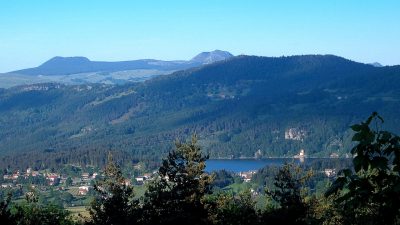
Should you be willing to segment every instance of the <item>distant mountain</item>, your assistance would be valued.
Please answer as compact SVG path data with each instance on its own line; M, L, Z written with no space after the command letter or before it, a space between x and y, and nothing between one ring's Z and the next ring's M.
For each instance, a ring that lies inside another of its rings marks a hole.
M55 166L57 162L72 163L91 163L95 154L102 149L106 152L111 149L129 152L136 159L150 167L170 150L176 138L186 138L193 133L197 133L204 151L214 158L225 157L234 158L254 156L255 152L261 153L262 157L295 156L301 148L310 156L328 157L333 152L343 156L352 148L350 125L362 121L374 111L378 111L386 121L383 128L398 133L400 129L400 120L398 116L400 101L400 66L375 67L331 55L303 55L305 56L273 57L239 56L223 61L181 71L140 82L116 86L100 84L78 85L37 84L0 90L0 154L10 156L0 161L0 166L15 165L36 165ZM96 151L82 158L80 151ZM86 59L77 59L84 64Z
M170 71L180 70L212 63L232 57L233 55L228 52L217 50L210 52L204 52L199 54L189 61L166 61L150 59L146 59L127 61L113 62L91 61L85 57L62 57L58 56L49 60L38 67L14 71L10 73L29 75L65 75L94 72L111 72L133 70L147 70Z
M55 82L72 85L81 84L93 84L97 83L108 84L115 84L119 85L131 82L141 82L152 78L156 76L168 74L181 70L192 68L208 64L227 59L233 56L233 55L225 51L216 50L211 52L203 52L196 56L191 60L185 61L181 60L167 61L148 59L114 62L110 62L92 61L85 57L55 57L37 67L10 72L11 73L0 74L0 88L8 88L14 86L50 82Z
M369 64L375 67L383 67L383 65L378 62L373 62L375 63L371 63Z
M209 64L213 63L217 61L220 61L233 57L233 55L227 51L215 50L216 51L208 52L203 52L191 59L191 62L196 62L204 64Z

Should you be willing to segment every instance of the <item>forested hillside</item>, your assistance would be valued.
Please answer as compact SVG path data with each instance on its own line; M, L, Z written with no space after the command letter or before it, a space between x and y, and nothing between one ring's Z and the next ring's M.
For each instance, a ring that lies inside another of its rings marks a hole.
M110 149L126 152L132 161L154 162L159 160L171 148L171 139L185 138L194 132L198 134L205 151L212 157L253 157L259 149L259 157L294 156L302 148L309 156L328 156L333 153L343 156L350 148L350 133L349 125L359 121L375 110L392 123L385 124L387 130L398 132L400 121L398 117L400 96L400 66L379 67L358 63L330 55L306 55L299 56L272 58L267 57L241 56L201 67L177 72L141 83L129 84L121 86L95 85L66 86L58 84L40 84L0 90L0 154L7 157L2 160L1 166L42 163L50 164L58 160L67 163L78 163L76 157L71 157L70 152L78 155L82 152L87 152L89 164L97 164L103 161L105 154Z

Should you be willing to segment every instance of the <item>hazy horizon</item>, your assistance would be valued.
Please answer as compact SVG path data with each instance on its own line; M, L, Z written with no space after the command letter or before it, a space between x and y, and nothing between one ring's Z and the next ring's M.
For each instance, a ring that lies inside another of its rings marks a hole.
M400 28L397 23L400 19L400 15L397 11L400 7L400 2L396 1L377 2L373 1L337 1L333 2L297 1L253 1L249 3L237 1L211 1L191 2L169 1L138 2L128 1L109 2L105 1L85 2L75 0L66 2L30 1L0 2L0 73L38 66L54 56L83 56L95 61L118 61L151 58L163 60L187 60L201 52L218 49L230 52L235 55L283 56L313 54L332 54L363 63L379 62L383 65L400 65Z
M189 61L196 56L201 53L207 52L211 52L217 50L226 51L220 49L217 49L213 50L205 51L192 55L194 56L184 59L163 59L155 57L145 58L126 59L114 60L110 60L94 59L84 56L80 55L76 55L64 56L56 55L42 62L37 65L30 67L26 67L17 69L10 71L0 72L1 73L6 73L10 72L17 71L20 69L26 69L38 67L50 60L57 57L68 58L72 58L79 57L86 58L91 61L94 62L116 62L129 61L142 60L151 59L165 61ZM291 57L295 56L316 55L333 55L335 54L315 54L309 53L311 54L303 54L287 55L273 56L261 55L239 54L233 54L233 56L245 55L249 56L270 57ZM372 62L363 62L347 58L339 55L335 55L336 56L345 58L355 62L369 64L378 63L382 65L383 66L395 66L400 65L400 64L388 65L382 64L382 63L378 61ZM227 51L226 52L232 53L233 52Z

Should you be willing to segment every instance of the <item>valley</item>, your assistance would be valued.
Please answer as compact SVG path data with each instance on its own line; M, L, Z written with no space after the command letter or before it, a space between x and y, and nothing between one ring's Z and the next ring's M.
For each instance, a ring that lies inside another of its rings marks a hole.
M168 152L176 138L183 140L197 132L202 149L213 158L234 158L253 157L258 150L261 158L276 157L292 157L304 148L310 157L329 157L332 153L344 158L352 146L350 125L359 121L377 109L384 118L392 122L384 125L385 129L398 132L400 122L397 117L400 91L397 85L400 80L400 66L377 67L352 61L332 55L306 55L304 56L276 57L238 56L222 61L150 79L143 82L127 83L122 85L106 84L91 84L73 85L46 83L13 87L0 90L0 154L3 158L0 162L3 167L30 166L54 167L58 159L70 163L77 163L70 154L84 155L94 151L99 158L93 162L101 162L108 150L116 150L128 155L126 163L142 160L152 170Z

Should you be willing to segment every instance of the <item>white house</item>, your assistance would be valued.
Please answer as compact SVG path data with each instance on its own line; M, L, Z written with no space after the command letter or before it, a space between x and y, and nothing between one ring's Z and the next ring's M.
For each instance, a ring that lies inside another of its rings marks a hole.
M87 195L87 194L91 188L90 186L80 186L78 191L78 195Z

